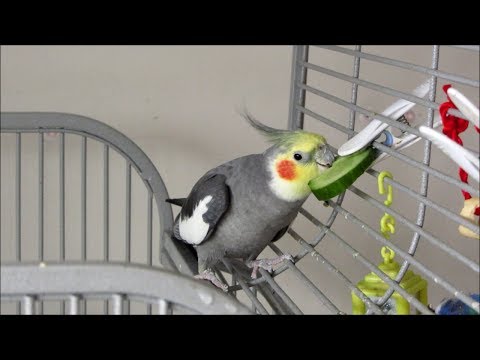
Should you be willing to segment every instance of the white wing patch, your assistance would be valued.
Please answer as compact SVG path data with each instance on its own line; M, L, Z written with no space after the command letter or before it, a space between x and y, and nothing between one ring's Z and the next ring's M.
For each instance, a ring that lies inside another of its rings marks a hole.
M206 236L209 229L209 224L203 221L203 216L208 210L207 204L212 200L212 196L210 194L200 201L197 206L194 210L192 216L184 219L180 219L179 226L179 230L181 238L191 244L197 245L201 243Z

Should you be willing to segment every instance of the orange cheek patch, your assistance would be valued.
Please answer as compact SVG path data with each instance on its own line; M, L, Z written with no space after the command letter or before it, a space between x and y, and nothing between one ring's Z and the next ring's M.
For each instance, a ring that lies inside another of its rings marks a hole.
M280 177L286 180L293 180L296 176L295 168L295 164L291 161L287 160L283 160L278 163L277 162L276 168L278 173Z

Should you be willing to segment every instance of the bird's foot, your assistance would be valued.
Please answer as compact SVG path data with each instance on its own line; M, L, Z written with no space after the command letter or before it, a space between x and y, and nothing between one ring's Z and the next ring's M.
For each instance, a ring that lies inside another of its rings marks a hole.
M246 265L251 268L253 268L252 274L251 275L252 279L256 279L257 277L257 272L259 268L265 269L265 270L270 272L273 270L273 266L278 264L282 262L287 259L293 262L294 260L292 256L288 254L284 254L279 257L271 259L262 259L248 262Z
M228 285L227 285L223 283L215 276L214 272L210 269L205 269L201 274L197 275L194 276L195 279L204 280L210 281L212 284L226 292L228 292Z

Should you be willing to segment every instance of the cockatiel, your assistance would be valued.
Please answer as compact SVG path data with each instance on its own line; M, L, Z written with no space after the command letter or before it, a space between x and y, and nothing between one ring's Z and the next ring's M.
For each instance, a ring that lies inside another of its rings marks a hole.
M245 261L256 258L270 242L275 241L282 237L297 215L300 208L311 192L308 183L325 169L331 166L335 158L324 137L301 130L294 131L274 129L263 124L245 112L242 116L274 145L261 154L248 155L230 161L208 171L194 186L186 199L170 199L166 201L183 207L174 222L173 234L175 238L191 245L196 249L198 260L198 279L208 280L227 292L228 286L220 281L211 269L225 258L241 259ZM252 275L254 279L259 266L270 272L273 266L286 259L293 260L288 254L278 258L248 261L246 265L253 269Z

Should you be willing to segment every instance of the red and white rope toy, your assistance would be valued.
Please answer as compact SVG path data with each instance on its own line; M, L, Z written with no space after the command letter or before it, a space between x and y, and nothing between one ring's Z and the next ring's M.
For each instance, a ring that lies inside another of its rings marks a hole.
M448 100L440 105L439 110L443 125L442 133L463 147L463 142L459 135L467 129L469 125L469 121L455 116L448 113L449 109L459 109L451 99L448 91L451 87L451 85L446 85L442 88L447 95ZM479 199L478 197L472 197L471 194L464 190L461 190L465 200L464 207L461 212L460 215L473 222L479 223L480 210ZM462 235L479 239L479 235L461 225L459 227L459 231ZM468 174L461 166L459 169L459 176L461 181L468 184ZM480 133L480 129L475 124L474 126L477 132ZM477 220L475 222L475 216L477 216Z

